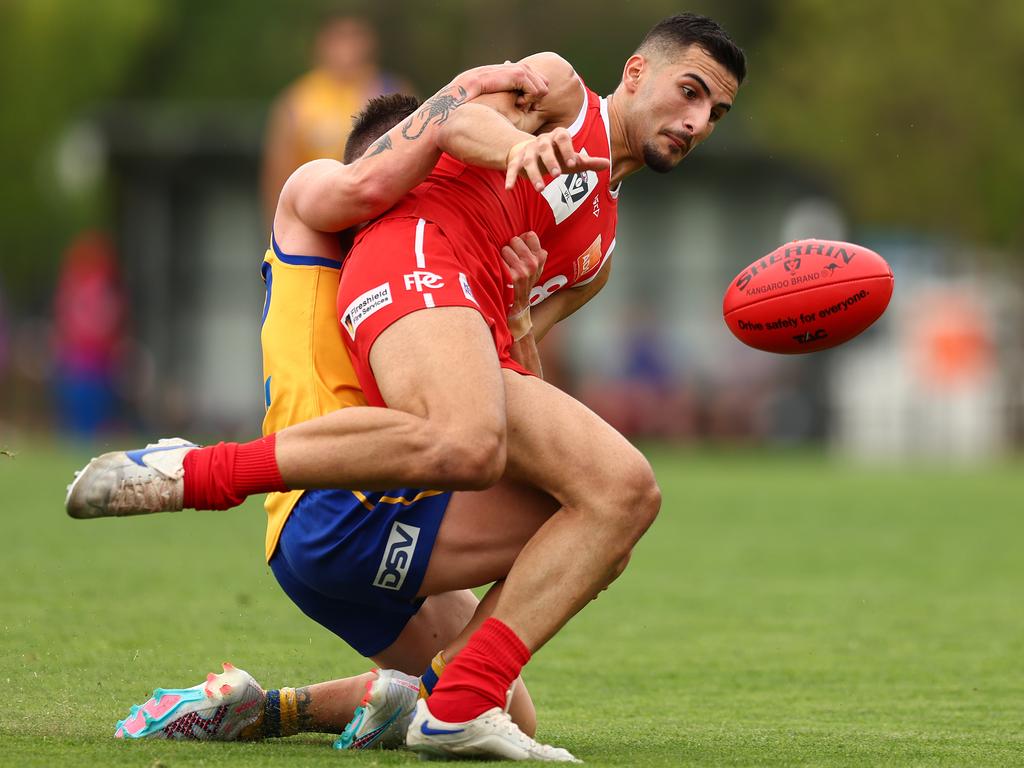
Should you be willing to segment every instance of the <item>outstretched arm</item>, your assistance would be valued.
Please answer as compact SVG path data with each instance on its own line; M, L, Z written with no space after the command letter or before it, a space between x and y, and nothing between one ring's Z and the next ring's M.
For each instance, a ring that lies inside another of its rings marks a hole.
M323 232L337 232L374 217L388 209L427 175L438 159L437 132L459 107L481 94L502 90L522 92L525 99L540 98L546 93L546 80L525 64L508 64L482 67L463 73L424 103L414 114L379 138L358 161L348 165L328 159L314 161L299 168L289 179L282 192L278 209L296 217L311 229Z
M606 159L584 157L574 151L571 134L565 129L575 121L585 102L585 90L568 61L553 53L540 53L518 62L545 76L548 86L547 94L530 101L509 91L484 95L464 107L440 129L438 141L442 149L465 163L506 171L506 188L512 188L518 175L525 175L537 190L544 189L544 174L556 176L566 171L603 170L610 165Z
M506 171L506 189L511 189L520 174L525 175L538 191L544 188L544 174L556 176L562 173L589 170L599 171L608 168L609 160L601 158L594 158L578 153L573 146L572 137L565 128L557 128L536 137L517 128L503 115L489 107L474 103L465 105L439 130L438 147L466 164Z

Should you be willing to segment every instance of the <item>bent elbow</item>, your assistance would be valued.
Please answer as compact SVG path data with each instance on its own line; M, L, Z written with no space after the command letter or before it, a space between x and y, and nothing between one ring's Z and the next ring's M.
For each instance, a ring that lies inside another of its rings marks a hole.
M341 196L340 203L353 209L359 213L361 222L375 217L389 208L393 203L393 195L389 194L386 186L379 174L358 179L348 191Z

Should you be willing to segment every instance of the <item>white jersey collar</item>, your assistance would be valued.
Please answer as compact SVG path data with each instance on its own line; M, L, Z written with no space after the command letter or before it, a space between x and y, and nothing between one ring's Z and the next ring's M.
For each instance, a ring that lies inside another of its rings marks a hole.
M608 152L609 164L609 179L613 171L612 164L612 152L610 123L608 111L608 97L600 97L600 113L605 127L609 150ZM621 181L613 188L609 188L610 195L613 199L618 197L619 192L621 188Z

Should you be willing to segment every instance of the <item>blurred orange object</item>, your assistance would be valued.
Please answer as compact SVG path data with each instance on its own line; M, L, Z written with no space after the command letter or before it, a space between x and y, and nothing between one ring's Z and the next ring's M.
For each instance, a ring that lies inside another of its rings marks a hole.
M945 287L931 289L918 295L909 314L913 319L909 337L915 372L929 389L947 392L963 390L980 383L993 374L995 367L995 342L991 319L982 304L969 288Z

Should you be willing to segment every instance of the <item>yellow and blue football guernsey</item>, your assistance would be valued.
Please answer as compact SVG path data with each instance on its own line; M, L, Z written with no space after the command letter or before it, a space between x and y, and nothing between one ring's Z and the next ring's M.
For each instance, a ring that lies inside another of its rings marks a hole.
M384 491L320 489L269 494L265 504L267 513L266 558L280 586L306 615L332 631L365 656L372 656L391 645L423 601L417 597L451 493L403 487ZM265 405L264 435L345 407L366 405L337 320L337 296L341 263L331 258L284 254L273 237L262 266L266 290L262 327Z
M336 307L341 262L323 257L282 254L272 234L271 247L265 253L262 270L266 291L261 333L266 414L262 424L265 435L348 406L366 404L342 338ZM304 491L294 491L268 494L265 504L268 520L266 539L266 558L271 559L285 521Z

